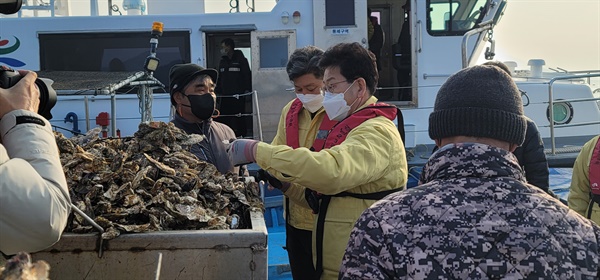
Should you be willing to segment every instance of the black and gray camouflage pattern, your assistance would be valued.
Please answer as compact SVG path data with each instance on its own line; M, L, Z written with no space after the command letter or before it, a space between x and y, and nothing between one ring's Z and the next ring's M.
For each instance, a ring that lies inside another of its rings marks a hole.
M512 153L488 145L468 143L447 145L433 155L424 168L421 186L391 195L376 203L364 212L353 229L340 271L339 279L598 279L599 244L600 228L536 187L526 184L523 173Z

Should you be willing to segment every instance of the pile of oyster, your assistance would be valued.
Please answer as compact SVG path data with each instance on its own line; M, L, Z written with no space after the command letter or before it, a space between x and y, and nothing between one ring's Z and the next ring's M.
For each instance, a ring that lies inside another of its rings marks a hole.
M4 267L0 267L0 279L5 280L48 280L50 267L48 263L42 260L37 261L32 263L30 255L24 252L20 252L5 263Z
M193 134L189 135L177 128L171 123L157 122L141 123L138 131L130 138L103 139L97 137L98 131L92 130L86 135L66 139L61 133L56 133L56 139L61 153L60 157L70 190L71 202L90 217L105 230L102 236L106 239L111 239L123 232L134 233L151 231L170 230L223 229L251 228L249 211L256 208L264 210L257 183L240 181L237 175L232 173L224 174L219 173L214 165L200 160L189 151L190 146L203 140L203 136ZM72 215L66 231L77 233L85 233L97 231L79 215Z

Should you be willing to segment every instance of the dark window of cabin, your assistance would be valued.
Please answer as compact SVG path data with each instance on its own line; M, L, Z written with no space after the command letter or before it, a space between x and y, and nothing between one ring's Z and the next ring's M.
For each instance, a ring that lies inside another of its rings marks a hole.
M354 0L325 0L326 18L326 26L330 27L335 26L355 26L355 5Z
M39 34L40 52L40 70L69 71L143 71L143 66L146 58L150 53L150 32L113 32L91 33L55 34ZM162 33L156 53L160 61L158 69L154 74L165 86L169 85L168 73L171 66L180 63L187 63L191 61L189 31L171 31Z
M288 37L280 37L278 38L260 38L260 68L285 68L287 64L288 60Z
M482 14L487 1L483 0L471 1L473 0L449 0L445 1L433 0L427 0L427 30L430 35L435 36L461 36L469 30L473 29L480 21L483 16Z

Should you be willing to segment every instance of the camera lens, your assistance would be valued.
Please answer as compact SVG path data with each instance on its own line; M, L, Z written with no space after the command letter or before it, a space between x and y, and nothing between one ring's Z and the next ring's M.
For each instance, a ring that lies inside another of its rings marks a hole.
M51 109L53 108L57 101L57 97L56 92L51 86L52 80L47 79L43 78L38 78L35 82L39 89L40 93L40 102L38 110L38 114L49 120L52 119Z
M38 109L38 114L49 120L52 118L51 111L57 101L57 95L55 90L51 86L53 82L52 80L43 78L36 78L35 83L39 89L40 97L39 96L40 102ZM22 78L18 71L7 68L0 67L0 88L4 88L6 89L10 88L19 82Z

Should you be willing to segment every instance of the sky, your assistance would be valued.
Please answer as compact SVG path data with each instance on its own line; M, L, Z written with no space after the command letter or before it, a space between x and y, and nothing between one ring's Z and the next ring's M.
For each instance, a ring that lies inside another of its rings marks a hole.
M504 15L495 29L494 36L496 43L496 60L505 61L514 61L518 63L517 69L528 69L527 60L539 58L544 59L546 63L545 67L554 68L558 67L568 70L600 70L600 0L508 0L508 4Z

